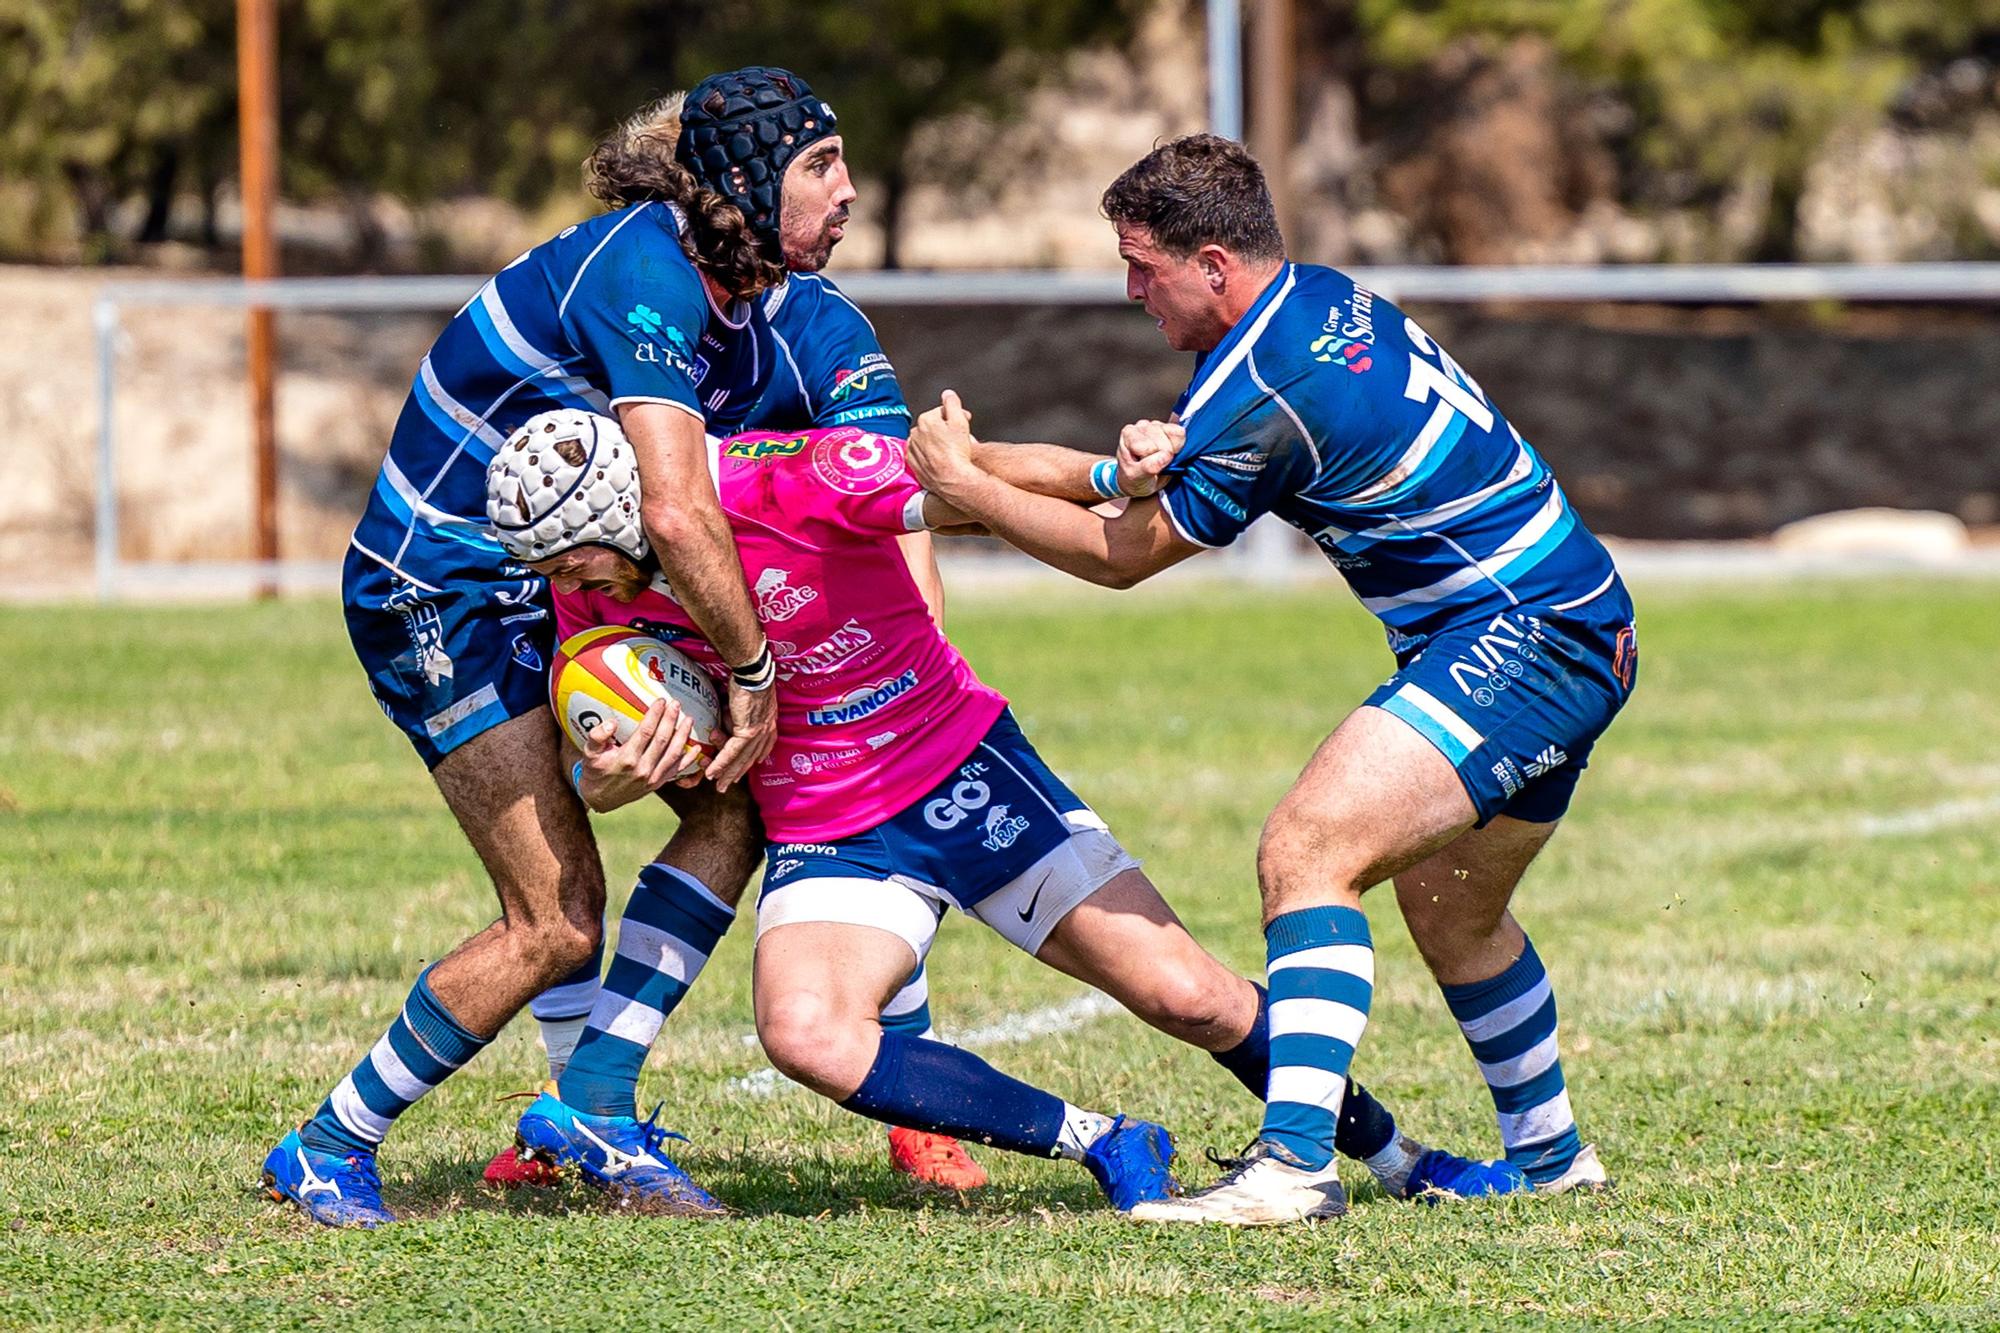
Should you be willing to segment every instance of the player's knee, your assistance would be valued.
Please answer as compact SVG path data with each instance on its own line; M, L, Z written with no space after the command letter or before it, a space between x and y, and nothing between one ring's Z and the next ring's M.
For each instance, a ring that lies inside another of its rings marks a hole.
M589 962L597 950L602 938L601 917L584 919L565 914L527 927L523 941L530 964L546 984L553 984L570 975Z
M838 1101L852 1095L866 1077L872 1060L876 1035L866 1018L847 1014L827 996L804 990L776 995L758 1006L757 1021L759 1038L770 1061L784 1076Z
M1153 1026L1179 1039L1212 1050L1229 1008L1229 988L1221 977L1208 977L1185 969L1160 975L1141 1000L1142 1017ZM1242 985L1241 980L1230 975L1226 982Z
M1358 896L1372 881L1366 878L1361 841L1350 835L1334 812L1289 800L1273 811L1263 827L1256 858L1260 887L1266 906L1284 903L1303 896L1319 899L1329 894Z

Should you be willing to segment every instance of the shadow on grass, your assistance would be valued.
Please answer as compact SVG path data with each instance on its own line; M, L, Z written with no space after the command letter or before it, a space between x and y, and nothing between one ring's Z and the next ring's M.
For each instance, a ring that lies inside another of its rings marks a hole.
M805 1155L780 1159L736 1154L690 1154L677 1158L696 1180L740 1217L834 1218L883 1211L917 1213L935 1209L997 1220L1042 1214L1089 1214L1107 1211L1108 1205L1090 1177L1078 1166L1073 1179L1060 1184L994 1185L966 1193L922 1185L877 1163L858 1163ZM401 1218L435 1218L458 1212L535 1217L635 1215L642 1212L572 1177L549 1187L496 1188L482 1181L483 1162L436 1157L416 1167L411 1181L385 1181L384 1200Z

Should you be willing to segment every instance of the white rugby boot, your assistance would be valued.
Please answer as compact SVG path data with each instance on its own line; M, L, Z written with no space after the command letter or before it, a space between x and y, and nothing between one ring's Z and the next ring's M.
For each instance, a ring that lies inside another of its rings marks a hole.
M1347 1212L1347 1198L1333 1163L1316 1172L1286 1162L1283 1150L1268 1142L1257 1142L1240 1159L1217 1162L1228 1170L1217 1184L1187 1196L1137 1204L1127 1214L1136 1221L1168 1223L1187 1222L1242 1226L1266 1226L1340 1217Z
M1611 1183L1606 1170L1599 1159L1596 1146L1591 1143L1580 1148L1568 1169L1559 1178L1534 1186L1537 1194L1556 1195L1578 1190L1599 1192L1610 1189Z

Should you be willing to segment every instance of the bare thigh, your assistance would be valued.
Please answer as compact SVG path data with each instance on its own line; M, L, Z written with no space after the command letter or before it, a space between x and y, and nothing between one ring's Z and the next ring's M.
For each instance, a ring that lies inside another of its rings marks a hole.
M542 707L481 734L449 754L432 773L436 784L494 883L502 917L444 958L431 973L430 985L453 1015L478 1036L492 1036L523 1003L588 959L600 936L604 901L604 877L587 815L560 772L558 731L550 710Z
M763 856L764 832L746 784L738 783L725 793L718 793L713 785L705 782L693 788L665 787L661 792L680 822L656 860L693 876L726 904L735 908Z
M1228 1050L1243 1041L1254 1024L1258 1003L1254 985L1223 965L1196 942L1142 871L1128 868L1071 910L1047 937L1037 959L1108 994L1150 1025L1208 1051Z
M1423 860L1394 876L1398 904L1412 937L1437 980L1444 985L1465 984L1495 976L1521 954L1525 936L1508 909L1513 894L1523 874L1559 826L1554 823L1532 823L1498 815L1485 828L1470 829Z
M1473 826L1477 812L1450 762L1410 726L1382 710L1364 706L1353 711L1320 746L1298 779L1265 822L1257 864L1266 922L1280 913L1312 905L1358 903L1360 893L1422 860Z

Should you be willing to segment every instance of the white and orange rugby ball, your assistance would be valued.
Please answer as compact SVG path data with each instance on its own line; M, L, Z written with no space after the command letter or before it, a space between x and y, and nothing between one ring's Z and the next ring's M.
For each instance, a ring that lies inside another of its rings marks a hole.
M600 626L573 635L559 646L550 675L551 702L556 716L572 743L587 751L586 736L608 719L615 724L617 744L631 738L653 700L667 697L694 721L688 748L690 760L712 758L720 743L722 710L715 684L688 656L661 640L625 626Z

